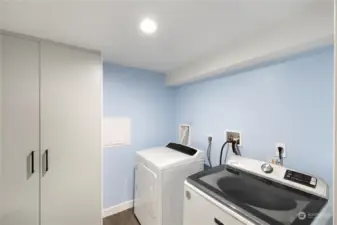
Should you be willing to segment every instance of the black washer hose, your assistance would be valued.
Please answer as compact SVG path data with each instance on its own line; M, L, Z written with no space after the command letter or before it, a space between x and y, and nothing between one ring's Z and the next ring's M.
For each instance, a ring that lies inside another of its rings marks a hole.
M227 141L222 145L220 155L219 165L221 165L222 164L222 160L223 150L225 146L230 142L228 141Z
M227 141L222 145L220 155L219 165L223 164L222 163L222 158L224 147L229 143L233 144L232 145L232 150L235 155L237 155L241 156L241 153L238 147L237 142L238 141ZM226 161L227 156L228 152L228 148L227 151L225 161Z

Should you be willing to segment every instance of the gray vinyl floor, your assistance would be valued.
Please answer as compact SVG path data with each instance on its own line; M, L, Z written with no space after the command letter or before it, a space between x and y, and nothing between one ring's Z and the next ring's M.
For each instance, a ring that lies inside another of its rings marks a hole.
M133 214L133 209L129 209L127 210L103 219L103 225L140 225L136 219Z

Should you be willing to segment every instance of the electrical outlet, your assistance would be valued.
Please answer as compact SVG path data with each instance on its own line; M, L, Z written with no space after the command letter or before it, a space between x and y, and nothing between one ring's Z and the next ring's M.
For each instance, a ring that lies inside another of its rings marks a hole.
M230 130L226 130L225 133L225 141L236 140L238 142L238 146L240 146L241 148L242 144L242 137L241 132L237 131Z
M279 157L279 153L278 148L281 147L283 148L283 152L282 157L285 158L286 158L286 144L284 143L276 143L275 148L275 156Z

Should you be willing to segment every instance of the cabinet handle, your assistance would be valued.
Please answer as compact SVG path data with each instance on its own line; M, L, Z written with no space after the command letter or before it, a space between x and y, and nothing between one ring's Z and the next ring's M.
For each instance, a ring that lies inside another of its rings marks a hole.
M31 156L31 174L34 174L35 173L35 169L34 160L35 160L34 157L35 159L34 154L35 151L31 151L30 158Z
M43 161L44 161L43 163L44 167L43 174L44 176L47 171L48 173L49 168L49 151L50 150L46 149L43 156Z
M225 225L223 223L216 218L214 218L214 222L218 225Z
M46 173L49 169L49 151L47 148L46 153Z
M27 176L27 180L28 180L32 177L35 172L35 166L34 159L35 161L34 155L35 151L32 151L27 155L26 160L27 168L26 166Z

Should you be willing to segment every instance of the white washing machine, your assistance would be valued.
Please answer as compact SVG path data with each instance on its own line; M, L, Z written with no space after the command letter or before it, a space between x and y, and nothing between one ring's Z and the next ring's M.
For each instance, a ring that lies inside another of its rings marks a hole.
M238 156L233 156L228 161L227 165L222 165L206 171L201 172L191 176L185 181L184 214L184 225L298 225L307 225L311 224L322 225L327 224L331 219L331 214L324 210L327 204L329 191L327 183L321 179L280 166Z
M178 144L170 143L165 147L158 147L137 152L135 175L135 187L134 212L141 225L182 225L183 217L184 181L187 177L202 170L204 166L204 153L196 149Z

